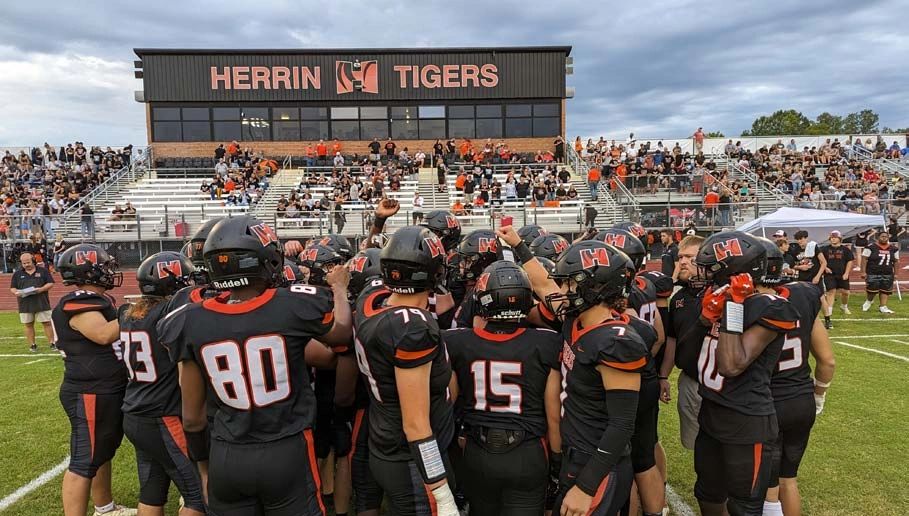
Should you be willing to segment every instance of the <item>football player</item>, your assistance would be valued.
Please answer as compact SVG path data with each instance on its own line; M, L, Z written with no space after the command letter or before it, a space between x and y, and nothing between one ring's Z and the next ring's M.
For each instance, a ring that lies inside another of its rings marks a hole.
M389 508L393 514L458 516L458 511L448 480L450 465L445 452L454 436L453 414L448 394L451 369L441 332L428 307L429 296L444 273L445 248L440 239L428 229L417 226L408 226L397 230L381 253L380 262L384 287L361 295L357 302L356 335L355 347L360 370L367 380L370 395L369 416L370 469L389 499Z
M798 468L808 443L809 435L817 414L822 410L827 388L832 380L835 366L833 353L827 332L819 315L821 293L817 286L807 282L793 282L782 285L783 255L778 245L765 238L757 238L767 251L767 265L765 274L758 280L758 290L763 293L774 293L788 300L800 314L798 328L786 336L781 356L772 378L771 387L779 429L778 439L775 448L774 465L763 513L768 516L800 515L801 502L796 479ZM815 381L812 380L808 358L809 352L816 357Z
M558 333L548 329L527 328L525 320L534 303L530 282L523 270L512 262L498 261L485 269L476 283L477 311L483 324L469 328L446 330L444 337L451 359L453 374L451 385L452 396L463 404L466 441L462 468L458 472L463 479L463 489L470 506L470 513L481 516L542 514L550 475L557 479L561 453L561 441L559 433L560 403L560 363L561 339ZM547 461L556 468L552 476Z
M187 286L172 295L167 302L165 314L182 306L189 303L199 303L208 298L218 296L219 290L209 287L209 279L203 255L204 244L212 228L222 218L215 218L207 221L193 234L188 244L189 256L192 266L192 285Z
M439 237L445 247L446 251L455 250L460 240L461 234L461 226L459 221L455 215L451 212L446 210L435 210L428 213L424 219L421 225L429 229Z
M463 302L457 307L452 324L452 328L471 327L475 324L476 308L476 299L474 293L474 286L478 278L486 267L490 265L498 259L498 243L495 232L489 230L475 230L467 235L459 245L458 250L460 257L460 276L464 279L466 290Z
M755 237L738 231L716 233L701 246L696 259L700 277L709 284L702 300L701 320L711 328L702 345L698 366L702 402L699 415L700 426L695 446L696 495L703 515L761 515L771 475L773 448L778 432L777 420L770 386L787 334L797 328L799 316L792 304L777 295L754 293L754 278L760 278L765 272L767 259L764 247Z
M540 236L548 234L548 231L540 225L532 224L523 226L517 230L517 234L521 237L521 239L526 245L530 246L533 241Z
M875 295L879 295L879 312L886 314L894 313L887 305L889 297L892 293L895 274L895 268L899 260L898 246L891 245L889 241L890 236L887 230L878 231L876 242L872 242L863 250L862 255L866 258L862 261L861 268L862 279L866 279L866 292L867 298L862 307L862 311L867 311L871 308Z
M111 492L111 461L123 438L121 407L128 377L119 346L119 326L113 300L105 292L122 284L122 273L118 272L116 262L103 248L90 244L80 244L67 249L59 258L58 269L64 285L75 285L77 289L64 295L54 309L52 315L58 346L64 357L64 372L59 397L71 424L70 461L62 483L63 508L66 516L84 516L90 493L97 514L116 516L136 514L135 510L115 504Z
M559 493L555 504L561 516L598 515L613 515L627 502L633 476L628 450L633 431L641 382L641 371L647 364L647 348L642 339L629 324L629 316L617 312L624 304L633 279L632 271L627 267L628 257L614 247L599 241L584 241L573 244L561 256L552 275L547 274L511 227L505 226L496 233L514 249L516 257L527 272L536 293L544 301L533 310L532 317L544 323L561 322L564 345L562 353L563 407L561 430L564 457L559 480Z
M341 345L351 339L350 312L347 303L347 269L337 266L326 278L333 292L304 284L275 289L282 281L283 259L277 236L268 225L250 216L223 219L212 228L203 248L212 286L227 294L175 310L159 323L158 334L179 364L184 430L191 459L209 465L208 500L211 513L238 515L272 514L325 515L311 429L315 418L315 401L305 361L305 349L314 337L329 345ZM209 437L207 430L206 397L214 397L217 408Z
M182 496L184 505L180 512L181 516L204 515L203 485L199 472L185 451L185 438L181 418L181 399L177 376L177 367L159 341L156 330L156 323L166 315L167 300L180 289L189 286L193 268L189 259L175 252L161 252L146 258L140 265L136 273L141 297L124 312L120 314L120 340L129 377L122 408L124 433L136 448L136 458L139 474L139 513L143 516L163 516L170 483L174 483Z
M531 252L537 257L545 258L553 261L557 261L559 256L568 248L569 242L564 238L556 234L548 234L537 237L529 246Z

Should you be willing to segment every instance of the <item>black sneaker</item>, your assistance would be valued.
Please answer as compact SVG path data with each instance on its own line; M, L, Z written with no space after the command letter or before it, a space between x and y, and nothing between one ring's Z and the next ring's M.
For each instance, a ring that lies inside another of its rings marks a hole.
M51 343L50 346L50 350L54 351L58 351L58 349L55 343Z
M30 349L30 352L35 353L37 353L38 349L38 348L36 344L32 344L29 349Z
M825 328L828 330L833 329L833 326L832 321L828 320L827 319L824 323Z

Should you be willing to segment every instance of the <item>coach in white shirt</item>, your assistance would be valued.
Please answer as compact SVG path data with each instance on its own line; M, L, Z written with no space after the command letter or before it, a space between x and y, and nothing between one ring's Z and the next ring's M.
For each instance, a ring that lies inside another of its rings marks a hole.
M413 208L413 224L416 225L422 222L424 217L422 210L424 203L424 198L420 195L419 191L414 191Z

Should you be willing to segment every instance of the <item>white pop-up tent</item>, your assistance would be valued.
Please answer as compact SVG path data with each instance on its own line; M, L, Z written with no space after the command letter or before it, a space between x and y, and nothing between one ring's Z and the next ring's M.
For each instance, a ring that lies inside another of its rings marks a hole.
M831 231L839 229L844 239L871 228L885 226L885 218L881 215L864 215L837 211L784 207L741 226L736 230L756 235L770 238L776 230L785 230L791 241L795 232L799 230L807 230L809 240L822 243L828 240Z

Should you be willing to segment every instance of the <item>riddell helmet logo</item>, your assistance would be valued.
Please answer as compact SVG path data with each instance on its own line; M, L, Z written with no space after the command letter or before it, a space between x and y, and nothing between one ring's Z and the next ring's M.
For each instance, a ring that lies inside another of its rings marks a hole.
M173 260L175 261L163 262L156 262L157 275L159 279L165 279L172 275L172 276L179 277L183 276L182 266L180 260Z
M76 265L83 265L87 263L98 264L97 251L76 251L74 257Z
M581 249L580 252L581 264L583 269L590 269L596 266L610 266L610 261L607 249L603 248L595 248L593 249Z
M378 94L378 79L377 75L378 69L377 61L372 60L370 61L336 61L335 65L336 71L336 87L338 95L360 91L367 93Z
M730 257L743 256L743 251L739 239L735 238L721 242L717 242L713 244L713 249L718 261L723 261Z
M488 282L490 275L489 273L483 273L478 279L475 285L475 292L485 292L487 289Z
M620 249L624 249L626 242L626 236L619 234L610 234L605 235L604 240L605 243L611 245Z

